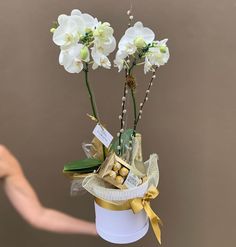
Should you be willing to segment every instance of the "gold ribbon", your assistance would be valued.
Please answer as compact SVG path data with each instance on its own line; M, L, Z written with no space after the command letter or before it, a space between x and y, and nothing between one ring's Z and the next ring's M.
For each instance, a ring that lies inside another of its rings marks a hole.
M115 204L109 201L106 201L99 198L95 198L95 202L100 206L103 208L108 209L114 211L120 211L132 209L131 208L129 201L124 202L126 203L119 204Z
M130 201L130 205L133 212L136 213L140 212L143 208L144 209L151 223L153 230L158 241L161 245L161 235L160 224L163 225L162 221L161 220L158 215L155 214L150 205L150 200L154 199L159 195L159 191L153 186L151 186L148 191L144 196L143 198L136 198Z
M107 209L115 211L119 211L131 209L135 214L140 212L140 211L144 209L149 219L156 237L159 243L161 244L161 234L160 225L162 225L162 222L158 215L155 214L150 205L150 200L154 199L155 198L159 195L159 191L153 186L151 186L148 191L144 196L143 198L137 198L133 199L121 204L117 204L97 198L95 198L96 203L100 206Z

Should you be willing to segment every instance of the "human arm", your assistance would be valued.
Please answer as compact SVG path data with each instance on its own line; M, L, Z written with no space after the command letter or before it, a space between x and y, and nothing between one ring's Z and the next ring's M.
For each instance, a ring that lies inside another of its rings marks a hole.
M21 216L30 224L35 227L39 229L60 233L76 233L85 234L96 235L96 231L94 223L92 223L82 220L73 217L60 212L56 210L44 207L40 202L35 192L30 184L25 177L21 167L19 163L15 157L5 147L0 145L0 179L2 180L5 192L9 199L12 204Z

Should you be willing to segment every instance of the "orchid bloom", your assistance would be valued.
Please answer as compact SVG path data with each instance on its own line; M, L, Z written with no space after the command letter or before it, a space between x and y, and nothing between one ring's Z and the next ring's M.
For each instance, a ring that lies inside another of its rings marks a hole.
M70 73L79 73L82 71L83 67L83 62L89 62L90 58L89 57L89 53L87 49L89 49L87 47L81 44L77 44L68 49L64 50L62 49L59 56L59 61L60 65L63 65L66 71Z
M82 18L78 16L74 16L60 15L58 18L58 24L59 24L58 28L54 31L53 36L53 40L56 45L63 47L67 47L71 45L76 44L79 40L80 35L84 32L85 26L84 22Z
M108 22L101 23L97 19L86 13L82 13L79 9L73 9L70 16L66 15L60 15L58 18L58 26L55 28L53 28L53 40L56 45L60 46L61 50L59 58L59 63L70 73L79 73L83 68L83 62L89 62L93 63L93 70L100 66L108 69L112 66L108 58L109 54L115 50L116 45L116 41L113 35L114 31ZM90 61L90 51L91 53L92 61Z
M115 67L119 67L118 68L119 73L123 68L128 68L133 65L129 65L129 58L135 59L135 63L144 64L144 72L145 74L150 71L153 71L153 66L159 66L163 65L168 62L169 56L169 50L166 44L167 39L159 41L154 41L155 37L154 32L150 29L146 27L145 28L141 22L136 22L133 27L129 27L119 42L118 47L119 48L116 55L114 62Z
M121 39L118 45L119 50L124 51L125 51L130 55L134 54L138 48L142 48L151 43L152 43L155 37L155 36L154 32L150 29L146 27L143 26L142 22L136 22L133 27L128 28L125 33L123 37Z
M152 66L155 65L159 67L166 64L168 61L170 56L169 51L169 50L166 44L168 40L169 39L163 39L165 40L157 41L156 41L155 45L149 49L149 50L145 59L144 73L145 73L151 70Z

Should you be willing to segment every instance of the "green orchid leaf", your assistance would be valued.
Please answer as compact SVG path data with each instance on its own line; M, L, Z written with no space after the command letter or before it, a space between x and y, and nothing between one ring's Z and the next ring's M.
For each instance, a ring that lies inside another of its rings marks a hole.
M75 172L84 173L91 172L95 170L100 166L102 162L100 160L91 158L86 158L88 159L80 160L73 161L69 163L64 166L64 172Z
M129 144L130 139L131 141L131 137L133 133L133 129L126 129L122 134L121 138L122 138L123 141L122 146L122 147L130 145ZM118 154L118 150L117 147L119 144L119 139L118 137L114 139L111 146L111 150L112 150L117 154Z

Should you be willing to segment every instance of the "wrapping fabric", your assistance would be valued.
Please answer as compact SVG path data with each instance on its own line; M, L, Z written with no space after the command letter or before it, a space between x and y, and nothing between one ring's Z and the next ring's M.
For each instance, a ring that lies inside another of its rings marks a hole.
M147 177L147 181L145 182L141 185L137 187L130 189L120 190L113 187L109 184L104 181L100 178L99 178L97 174L92 174L88 176L82 181L82 185L84 189L88 191L89 193L98 198L116 203L122 203L127 200L133 199L139 197L143 197L150 187L151 186L157 187L159 180L158 158L158 154L151 154L149 159L145 162L144 163L144 167L146 170Z
M70 190L71 196L73 196L82 195L86 193L86 191L83 187L82 185L84 178L79 178L77 179L73 179L71 183L71 192Z

